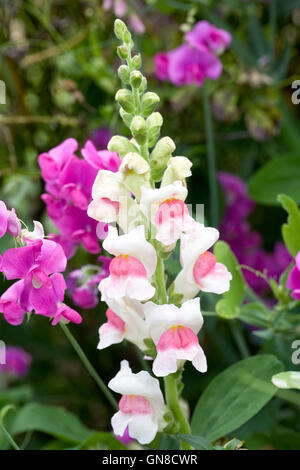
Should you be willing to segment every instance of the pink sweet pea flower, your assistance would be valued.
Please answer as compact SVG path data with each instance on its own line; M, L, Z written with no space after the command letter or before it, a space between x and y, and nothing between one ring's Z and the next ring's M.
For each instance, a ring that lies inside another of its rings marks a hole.
M85 144L81 151L82 155L89 165L90 165L98 170L105 169L115 172L117 172L120 166L121 160L117 153L106 150L97 151L93 143L89 139Z
M17 216L15 212L15 209L10 210L12 211L7 210L7 208L4 202L0 200L0 238L4 236L6 232L7 232L14 237L18 237L21 233L21 223Z
M157 432L163 428L165 424L163 419L164 407L164 399L159 385L159 381L151 376L148 372L144 371L134 374L129 366L128 361L121 361L121 368L117 375L109 382L108 386L117 393L123 394L119 404L119 410L112 418L112 426L115 434L123 436L127 427L130 438L136 439L142 444L150 443L154 438Z
M7 250L3 256L2 269L8 280L17 279L23 279L24 283L22 291L20 294L20 306L27 311L35 310L36 313L51 317L56 313L58 305L63 301L64 295L64 291L66 287L64 279L60 272L64 271L66 267L66 258L60 245L50 240L41 240L24 247L16 248ZM2 302L7 295L8 291L0 297Z
M174 305L167 304L163 305L157 305L151 302L146 303L144 307L146 320L150 335L156 345L157 355L153 363L153 371L156 376L166 376L172 373L175 373L185 360L190 360L198 371L202 372L206 372L207 366L205 355L199 344L197 335L201 328L203 323L203 319L200 310L200 302L199 297L186 302L179 308Z
M206 21L201 21L196 24L192 30L186 33L185 37L189 45L201 51L205 48L211 52L218 54L222 54L230 45L232 37L230 33L222 29L218 28Z
M63 303L58 308L54 316L52 323L53 326L57 325L59 321L63 321L65 323L71 322L76 324L80 324L82 321L82 317L73 309Z
M155 272L157 261L157 257L155 249L150 243L146 241L144 226L140 225L127 234L119 236L115 227L110 226L108 234L103 243L103 248L116 257L111 262L109 267L110 275L106 279L102 280L99 286L102 296L102 300L106 301L107 298L117 299L121 297L128 297L135 300L147 300L154 296L155 289L149 281Z
M42 176L45 181L52 181L58 178L59 174L63 168L65 164L78 148L78 144L76 140L72 138L68 138L59 145L50 150L49 152L41 154L38 158L38 162L42 172Z
M3 313L5 320L10 324L14 326L20 325L23 321L26 314L26 310L21 305L21 297L24 287L24 282L25 281L21 280L16 282L12 285L4 292L0 298L0 312Z
M32 361L32 357L24 350L22 348L11 346L7 346L5 352L5 357L6 363L0 365L0 374L14 378L22 378L28 374L28 370L30 365Z
M290 296L296 300L300 300L300 251L296 256L295 261L296 265L293 267L288 276L286 287L292 291Z

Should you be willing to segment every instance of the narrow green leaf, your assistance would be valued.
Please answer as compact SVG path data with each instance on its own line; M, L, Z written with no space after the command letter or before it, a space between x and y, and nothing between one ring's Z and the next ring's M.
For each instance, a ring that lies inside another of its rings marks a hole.
M272 385L271 379L274 374L282 371L282 364L275 356L269 355L259 355L238 362L227 369L214 378L202 395L199 400L193 415L192 422L192 433L196 435L203 436L212 442L224 436L240 427L252 417L273 397L276 392L276 387Z
M232 275L232 279L230 285L230 290L222 296L229 301L232 306L239 307L243 302L245 294L245 284L243 276L238 266L238 262L235 256L232 252L228 244L224 241L220 241L216 243L214 249L214 253L218 262L223 263L227 268ZM227 302L226 308L229 309L229 305Z
M282 204L283 208L289 213L287 223L282 226L282 235L287 248L294 258L300 250L300 212L298 207L293 199L286 195L280 194L278 197L278 201Z

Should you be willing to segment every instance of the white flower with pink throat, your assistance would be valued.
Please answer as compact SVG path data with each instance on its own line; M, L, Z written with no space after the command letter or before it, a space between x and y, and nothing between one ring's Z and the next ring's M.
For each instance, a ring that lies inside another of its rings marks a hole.
M177 181L172 184L156 189L147 188L143 187L140 206L141 211L146 215L148 219L156 229L156 233L155 238L166 247L171 250L176 242L180 237L183 231L190 229L194 222L192 218L189 214L187 206L184 202L187 196L187 190L181 181Z
M157 256L154 247L146 240L144 226L140 225L127 234L119 236L116 227L109 226L108 236L103 243L103 248L116 257L111 262L109 267L110 275L106 279L102 280L99 286L102 296L102 300L106 301L108 298L117 299L121 297L126 297L141 301L148 300L154 296L155 290L150 281L155 271L157 262Z
M199 291L209 292L221 294L229 290L231 278L233 277L224 264L217 262L215 255L209 250L219 238L219 233L217 229L210 227L205 227L202 224L194 222L194 227L189 231L181 236L180 257L182 268L174 282L174 292L183 295L183 300L190 299L197 295Z
M106 312L107 322L102 325L99 329L99 340L98 349L103 349L113 344L121 343L125 339L137 345L142 351L146 349L144 341L149 336L144 316L143 304L137 301L128 298L112 299L107 298L106 302L109 306Z
M186 302L179 308L171 304L158 305L150 302L144 305L146 321L150 335L156 345L157 355L153 364L153 371L156 376L166 376L176 372L183 364L187 360L191 361L195 368L201 372L206 372L207 368L207 364L205 355L199 343L197 335L203 324L203 318L200 311L200 302L199 297Z
M158 430L162 430L165 424L163 419L164 409L164 400L160 388L158 379L153 378L148 372L144 371L134 374L129 366L128 361L124 360L121 363L121 369L108 385L113 391L122 395L122 397L119 402L119 410L112 418L112 426L115 434L122 436L128 426L130 437L136 439L142 444L148 444L153 440Z

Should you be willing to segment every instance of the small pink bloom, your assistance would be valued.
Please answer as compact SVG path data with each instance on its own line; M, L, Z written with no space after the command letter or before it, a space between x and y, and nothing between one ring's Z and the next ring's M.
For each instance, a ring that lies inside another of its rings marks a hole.
M291 290L292 290L291 297L297 300L300 300L300 251L296 256L295 261L295 265L290 272L287 280L286 287Z
M93 143L89 139L85 144L81 151L82 155L87 162L93 167L99 170L104 169L112 171L117 172L121 162L120 158L116 152L111 152L107 150L103 150L97 151Z
M0 373L15 378L22 378L27 375L29 367L32 361L32 357L24 350L22 348L11 346L7 346L5 351L6 357L6 361L4 365L0 364Z
M185 37L189 45L201 51L204 47L213 53L220 54L224 52L224 50L228 48L231 42L231 34L224 30L216 28L215 26L206 21L201 21L196 24L192 30L187 33Z
M138 34L143 34L145 31L145 26L144 24L138 15L134 14L131 14L129 17L129 23L132 29Z
M169 61L168 54L160 52L154 56L155 70L156 75L159 79L163 81L168 79L169 77L168 73Z
M16 282L7 289L2 295L0 299L0 312L3 313L5 319L10 325L16 326L20 325L23 321L26 313L26 311L21 305L20 301L24 286L24 282L25 281L21 280Z
M58 307L58 308L54 316L52 323L53 326L57 325L60 320L61 320L65 322L71 322L76 324L80 324L82 321L82 317L73 309L64 304L63 304Z

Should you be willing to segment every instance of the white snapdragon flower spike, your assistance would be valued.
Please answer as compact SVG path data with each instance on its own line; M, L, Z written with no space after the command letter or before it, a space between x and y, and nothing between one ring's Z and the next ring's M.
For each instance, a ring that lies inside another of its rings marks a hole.
M130 191L122 181L122 178L119 172L115 173L108 170L100 170L93 185L92 192L93 201L89 204L87 212L90 217L100 222L109 223L117 222L126 233L128 229L128 216L134 219L138 211L137 204L131 196Z
M119 403L119 410L112 418L112 424L113 430L116 435L123 435L128 425L129 436L136 439L142 444L149 444L155 437L157 432L163 429L164 425L163 415L164 413L164 399L159 385L159 381L151 376L148 372L144 371L134 374L129 366L128 361L125 360L121 362L121 368L117 375L109 382L108 386L115 392L122 394L122 397Z
M109 307L106 312L107 322L102 325L99 330L99 340L98 349L103 349L113 344L121 343L125 339L137 345L142 350L147 349L143 340L149 337L144 315L143 305L140 302L126 298L121 298L119 299L107 299L107 303Z
M23 239L26 243L31 243L29 242L37 240L41 239L44 239L44 229L42 224L38 221L33 221L34 226L34 230L32 231L27 230L29 229L24 229L22 230L21 235Z
M184 202L187 196L188 191L181 181L177 181L172 184L156 189L146 188L142 188L141 195L140 209L143 212L156 228L157 232L155 238L169 249L173 249L174 245L181 235L182 231L188 230L194 222L192 218L189 214L188 209Z
M111 262L109 268L110 274L107 278L103 279L99 285L99 289L102 295L102 300L106 302L108 298L117 299L124 297L141 301L151 299L155 293L155 289L149 281L155 272L157 261L157 256L154 247L146 240L144 226L140 225L127 234L119 236L115 227L110 226L107 237L103 243L103 248L116 257Z
M229 290L232 277L231 273L227 269L225 265L217 262L214 254L207 250L212 247L219 237L219 233L217 229L210 227L205 227L201 223L194 222L194 228L181 236L181 249L180 258L182 269L179 273L174 282L174 292L183 295L183 300L187 300L196 296L200 290L206 292L221 294Z
M203 324L203 318L200 311L200 302L199 297L186 302L179 308L174 305L159 305L149 302L144 306L146 321L150 334L156 346L157 354L153 364L153 371L156 376L166 376L177 371L181 364L186 360L191 361L195 368L201 372L206 372L207 368L207 363L205 355L199 343L197 335Z

